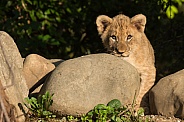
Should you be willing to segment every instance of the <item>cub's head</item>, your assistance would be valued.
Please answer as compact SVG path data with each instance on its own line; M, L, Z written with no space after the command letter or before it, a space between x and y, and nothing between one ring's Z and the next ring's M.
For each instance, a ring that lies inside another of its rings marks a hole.
M131 18L128 17L124 15L121 14L111 18L105 15L101 15L97 17L96 21L97 27L98 32L101 37L103 43L108 52L118 56L122 56L126 57L129 56L133 43L134 45L138 42L136 41L141 41L141 36L144 32L146 22L146 18L144 15L140 14L137 15Z

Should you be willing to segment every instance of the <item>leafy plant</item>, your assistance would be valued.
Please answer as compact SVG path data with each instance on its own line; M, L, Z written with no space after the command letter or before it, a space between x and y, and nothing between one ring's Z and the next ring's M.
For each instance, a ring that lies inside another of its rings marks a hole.
M34 116L39 117L48 118L55 117L55 115L51 112L49 111L49 107L51 106L53 102L52 98L54 94L49 95L51 94L47 91L44 95L39 95L37 99L33 97L29 98L25 98L25 102L24 104L31 112Z
M84 122L88 121L89 122L95 121L98 122L104 122L108 121L115 122L141 122L143 121L139 118L144 114L144 110L142 109L143 108L139 109L136 113L132 107L132 105L130 106L122 106L121 102L117 99L113 99L106 105L102 104L98 104L98 105L94 107L94 109L89 112L85 115L81 117L81 120Z
M163 9L164 9L168 18L173 19L176 13L177 15L178 13L178 7L176 6L182 6L182 5L184 1L184 0L161 0L161 4L163 5Z

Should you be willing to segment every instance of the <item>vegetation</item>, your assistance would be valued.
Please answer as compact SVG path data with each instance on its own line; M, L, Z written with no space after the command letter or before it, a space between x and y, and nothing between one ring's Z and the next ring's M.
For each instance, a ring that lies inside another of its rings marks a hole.
M69 115L66 117L59 118L61 117L56 118L56 116L56 115L52 113L49 109L53 102L52 97L55 94L50 95L50 94L51 93L47 92L43 95L41 95L37 98L32 97L30 98L25 98L26 103L25 101L24 105L29 109L29 111L28 115L31 115L26 119L35 120L36 117L38 119L36 120L45 121L49 121L49 119L52 119L52 121L62 120L63 118L67 118L66 121L73 121L92 122L108 122L106 121L113 122L147 122L150 120L144 120L141 118L144 114L144 110L142 108L140 109L136 112L134 110L135 103L133 101L132 105L123 106L119 100L118 99L114 99L110 101L107 105L101 104L96 105L93 110L90 111L84 115L80 117L75 117L71 115ZM55 118L56 119L53 119L51 118Z
M67 59L76 57L87 54L104 52L104 49L97 32L95 22L97 15L104 14L112 17L120 13L124 14L131 17L139 13L146 15L147 19L147 23L145 32L151 42L155 51L157 74L157 79L184 68L184 52L183 48L184 42L184 13L184 0L113 0L107 0L109 1L100 0L96 1L92 0L79 1L75 0L26 0L0 0L0 30L3 30L9 33L14 39L19 49L22 56L25 57L29 54L34 53L38 54L47 58L56 58Z
M98 104L98 105L94 107L94 109L89 112L80 119L84 122L94 122L92 121L101 122L108 122L106 121L115 122L142 122L141 116L145 115L144 114L144 110L143 109L139 109L138 113L134 111L134 108L131 104L130 108L129 106L122 106L120 101L116 99L113 99L115 100L111 100L107 105L102 104ZM137 116L136 114L137 113Z
M28 108L29 112L29 114L33 117L44 118L48 119L46 118L52 118L57 116L55 115L50 111L49 112L49 107L51 106L53 102L52 97L55 94L50 95L50 94L51 93L47 92L43 95L39 95L37 99L34 97L29 98L25 98L25 102L24 105Z

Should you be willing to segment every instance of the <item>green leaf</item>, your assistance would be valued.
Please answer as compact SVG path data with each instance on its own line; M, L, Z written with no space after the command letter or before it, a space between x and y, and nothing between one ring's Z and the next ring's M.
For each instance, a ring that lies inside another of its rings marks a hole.
M44 15L42 10L38 10L37 12L36 10L36 15L39 19L43 19L47 17Z
M32 1L31 0L27 0L25 1L32 5ZM23 2L25 0L20 0Z
M179 6L182 6L182 0L173 0L176 4L177 2ZM183 1L184 1L184 0L183 0Z
M53 39L51 39L49 44L54 45L60 45L60 42L55 39L51 38Z
M35 21L37 20L35 16L35 11L29 11L29 14L32 20Z
M43 115L47 116L53 114L49 111L43 111Z
M177 14L178 12L178 8L173 5L171 5L171 11L173 11L173 13Z
M144 109L143 108L139 108L138 112L137 110L137 115L141 115L140 116L144 115Z
M121 102L117 99L114 99L110 101L107 105L108 106L113 107L111 108L117 109L121 107L122 106Z
M109 114L113 113L115 110L116 109L110 106L107 106L106 108Z
M67 8L66 11L71 14L72 12L70 8Z
M89 116L93 116L93 111L92 110L86 114Z
M177 14L178 13L178 9L173 5L172 5L168 7L166 11L166 14L168 18L173 19L176 13Z
M97 104L99 105L95 106L95 109L102 110L102 109L106 109L106 106L103 104Z
M46 15L47 15L51 14L51 10L49 9L48 9L43 13Z
M47 34L48 35L44 35L42 39L44 41L48 41L51 37L51 36ZM44 97L46 98L44 99L48 99L48 95Z
M82 9L81 8L81 7L77 9L78 10L76 11L80 13Z

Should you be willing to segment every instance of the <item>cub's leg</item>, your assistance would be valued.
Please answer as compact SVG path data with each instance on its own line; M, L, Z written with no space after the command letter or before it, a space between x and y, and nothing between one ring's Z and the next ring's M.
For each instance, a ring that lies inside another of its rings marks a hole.
M139 69L137 70L140 72L141 78L141 83L139 93L137 99L136 98L137 107L143 107L145 111L145 114L149 113L149 100L148 93L152 86L153 86L155 81L156 71L154 66L150 67L147 67Z

